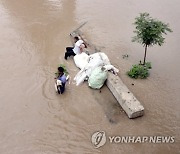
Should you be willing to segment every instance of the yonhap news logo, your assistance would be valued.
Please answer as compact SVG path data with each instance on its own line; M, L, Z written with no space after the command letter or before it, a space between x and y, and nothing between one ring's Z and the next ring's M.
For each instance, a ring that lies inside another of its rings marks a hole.
M98 131L93 134L91 139L92 143L95 148L99 148L104 145L105 145L106 142L118 144L131 143L137 143L142 144L144 143L159 144L174 143L175 141L175 137L173 136L111 136L107 137L105 131Z
M106 143L106 136L104 131L99 131L95 132L92 136L91 140L93 145L94 145L95 148L98 148L102 146Z

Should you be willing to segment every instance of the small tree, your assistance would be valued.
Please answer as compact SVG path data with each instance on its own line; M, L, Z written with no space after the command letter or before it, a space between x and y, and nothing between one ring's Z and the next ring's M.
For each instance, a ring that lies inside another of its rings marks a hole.
M161 35L166 34L166 32L172 32L172 31L169 27L169 25L157 20L150 17L148 13L141 13L140 16L135 18L135 23L134 23L136 26L136 30L133 32L136 33L136 37L135 35L132 40L134 42L138 42L144 45L145 49L143 65L146 63L146 56L147 48L150 46L156 45L156 44L160 46L164 43L165 38Z

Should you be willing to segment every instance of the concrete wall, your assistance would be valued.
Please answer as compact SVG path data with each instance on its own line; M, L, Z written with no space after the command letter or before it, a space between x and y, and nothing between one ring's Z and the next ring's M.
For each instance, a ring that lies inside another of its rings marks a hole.
M125 84L122 81L119 77L109 72L107 82L107 86L110 90L117 100L128 116L130 118L135 118L143 115L144 113L144 108L141 104L136 98L129 90Z

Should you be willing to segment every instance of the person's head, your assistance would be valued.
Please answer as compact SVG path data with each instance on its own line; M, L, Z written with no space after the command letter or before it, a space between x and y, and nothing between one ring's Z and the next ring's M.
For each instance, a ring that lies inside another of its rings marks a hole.
M62 67L58 67L59 75L62 75L64 72L64 68Z
M79 37L75 36L74 39L74 40L76 43L79 39Z

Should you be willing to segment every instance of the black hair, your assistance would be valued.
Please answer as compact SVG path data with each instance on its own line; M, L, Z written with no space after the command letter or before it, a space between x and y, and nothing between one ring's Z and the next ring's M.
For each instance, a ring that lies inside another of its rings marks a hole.
M78 41L79 39L79 37L75 36L74 39Z
M64 72L64 68L62 67L58 67L58 71L63 73Z

